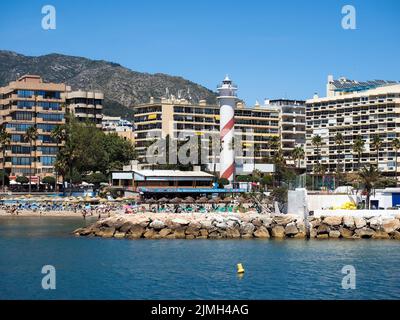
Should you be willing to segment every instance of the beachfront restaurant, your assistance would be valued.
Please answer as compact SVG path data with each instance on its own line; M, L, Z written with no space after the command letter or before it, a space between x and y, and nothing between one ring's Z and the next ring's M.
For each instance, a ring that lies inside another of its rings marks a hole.
M214 183L214 175L200 171L161 170L132 170L130 171L118 171L112 172L112 186L122 188L126 190L136 192L146 198L155 197L153 198L165 197L172 198L177 196L188 195L199 196L226 193L238 193L245 192L247 189L228 189L218 188Z

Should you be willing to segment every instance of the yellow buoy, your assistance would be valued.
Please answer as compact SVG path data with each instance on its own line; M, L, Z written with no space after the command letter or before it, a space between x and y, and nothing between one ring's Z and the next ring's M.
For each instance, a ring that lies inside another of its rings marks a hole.
M237 273L244 273L245 271L241 263L238 263L237 266Z

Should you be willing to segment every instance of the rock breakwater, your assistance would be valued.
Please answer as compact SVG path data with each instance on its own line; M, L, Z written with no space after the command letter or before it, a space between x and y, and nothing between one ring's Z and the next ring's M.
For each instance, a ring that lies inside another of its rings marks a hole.
M248 239L256 238L261 239L275 238L279 239L292 238L303 239L307 238L318 239L336 239L340 238L351 239L362 239L366 238L379 239L393 239L400 240L400 215L392 218L374 217L364 218L348 216L309 217L308 223L304 223L303 219L297 216L289 215L271 217L260 214L169 214L150 214L126 215L116 215L96 222L88 227L77 229L72 233L78 236L93 236L106 238L147 239ZM309 225L308 230L305 224Z

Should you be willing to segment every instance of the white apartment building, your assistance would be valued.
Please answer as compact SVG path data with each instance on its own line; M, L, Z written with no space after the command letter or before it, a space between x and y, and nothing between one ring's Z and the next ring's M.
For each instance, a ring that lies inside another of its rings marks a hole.
M321 98L316 95L311 99L306 101L306 143L307 171L310 173L314 172L315 165L319 162L323 165L327 174L335 173L338 169L342 172L353 172L358 170L358 154L352 151L355 140L360 137L365 141L364 150L361 156L360 163L361 167L371 163L379 163L379 170L387 175L394 175L395 167L395 152L390 143L395 137L400 138L400 82L378 80L361 82L342 78L334 80L332 76L328 76L327 91L326 97ZM377 159L377 151L372 146L372 142L375 136L379 136L382 142L382 146L379 151L379 158ZM321 136L322 142L319 155L317 155L317 148L312 145L312 138L317 135ZM344 138L344 144L340 146L335 143L335 135L340 132Z

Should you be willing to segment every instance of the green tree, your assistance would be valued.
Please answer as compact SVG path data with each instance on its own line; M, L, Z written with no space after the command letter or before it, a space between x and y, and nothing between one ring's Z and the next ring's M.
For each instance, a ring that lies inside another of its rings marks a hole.
M398 165L397 166L398 160L398 152L400 148L400 140L397 138L396 138L392 140L391 144L393 148L395 151L395 175L396 187L398 184L397 180L398 181L397 177L398 175L397 171Z
M315 166L314 164L314 174L317 172L316 167L318 167L320 166L320 151L323 141L322 142L322 138L320 135L316 135L312 137L312 142L311 140L312 145L316 148L315 149L317 160L317 165ZM315 188L314 183L313 181L313 188Z
M46 184L50 186L54 186L56 185L56 181L57 181L55 177L51 176L47 176L42 179L42 183Z
M342 134L338 132L339 133L336 133L334 140L337 147L337 153L341 156L342 152L342 146L344 143L344 138ZM341 171L340 170L340 162L339 158L342 158L340 157L338 157L337 160L337 172ZM343 164L343 171L345 171L345 167Z
M383 143L379 135L375 135L372 140L371 146L375 149L377 158L376 166L377 164L377 170L379 170L379 154L380 148L381 148Z
M24 141L29 143L30 145L30 158L29 165L30 163L29 174L29 194L31 193L32 173L32 163L35 159L35 157L32 157L32 153L33 151L35 152L37 150L34 150L34 144L36 141L38 135L36 125L35 125L33 126L32 126L27 129L25 134L23 138L24 138ZM35 171L34 174L36 173Z
M294 162L298 161L297 166L298 170L300 167L300 161L304 159L305 155L304 149L302 147L298 146L299 147L295 147L292 151L292 157L294 161Z
M369 167L366 166L359 170L358 174L359 182L363 185L365 194L366 194L366 208L369 209L370 207L370 198L371 192L376 186L379 182L381 178L381 176L376 166L371 164L370 163Z
M60 150L60 146L65 139L66 139L66 135L65 128L64 128L61 126L58 125L52 130L51 135L52 139L56 142L57 149L58 151ZM59 191L58 190L57 181L58 183L58 170L55 170L55 192Z
M2 179L2 184L3 192L5 192L5 179L6 175L5 166L5 152L8 145L9 147L9 145L11 141L11 134L7 132L5 127L6 126L2 125L0 127L0 145L2 153Z
M100 185L100 183L107 182L108 182L108 179L106 175L100 172L95 172L85 177L85 181L89 183L94 184L97 189Z
M27 177L23 176L19 176L16 178L16 182L20 183L21 184L25 184L29 182L29 179Z
M361 137L357 137L354 141L353 144L352 151L357 154L358 163L357 168L360 169L361 165L360 166L361 161L361 157L363 152L364 152L364 147L365 143L363 139Z

